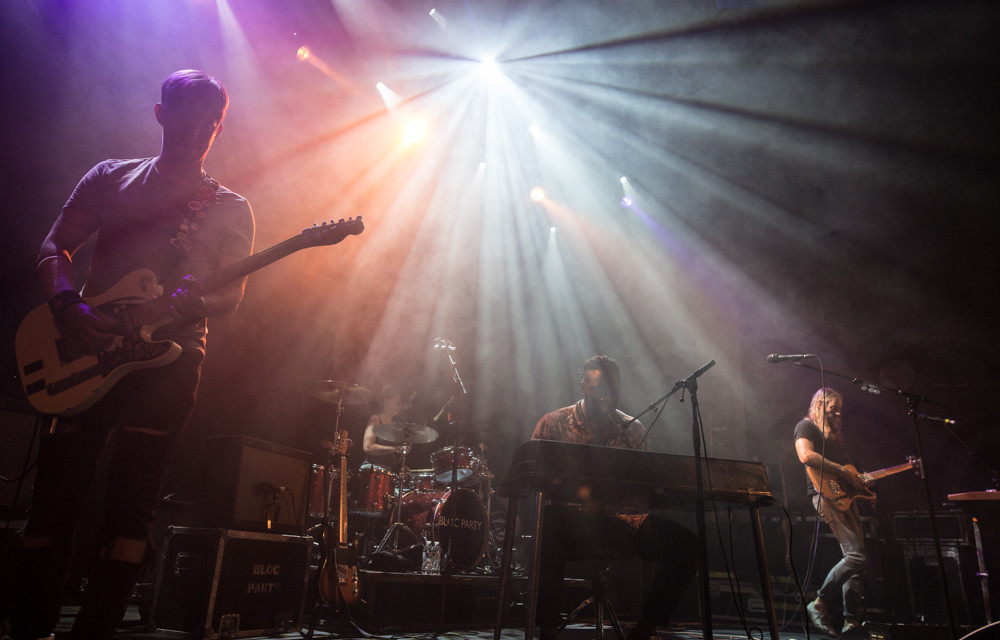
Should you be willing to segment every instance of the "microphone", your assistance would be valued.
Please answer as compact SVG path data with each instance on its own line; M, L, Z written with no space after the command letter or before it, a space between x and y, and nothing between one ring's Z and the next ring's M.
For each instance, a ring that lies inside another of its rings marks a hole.
M452 350L452 351L457 349L450 340L443 338L435 338L433 342L433 348L438 349Z
M766 357L767 362L772 363L778 363L786 361L799 361L806 358L817 357L813 354L799 354L787 355L771 354Z

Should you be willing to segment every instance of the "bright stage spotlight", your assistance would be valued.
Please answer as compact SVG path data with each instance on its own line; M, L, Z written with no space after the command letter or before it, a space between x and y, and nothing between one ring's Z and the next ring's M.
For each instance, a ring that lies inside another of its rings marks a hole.
M296 56L299 61L308 63L330 78L340 83L344 82L343 78L329 67L325 62L312 53L310 49L306 46L302 46L297 49Z
M394 109L401 101L401 97L396 93L390 89L382 82L376 83L376 88L382 98L385 105L388 110Z
M626 176L621 176L620 181L622 186L623 196L621 200L621 206L624 208L631 208L635 203L635 197L636 193L634 189Z
M405 148L412 146L422 140L426 133L427 127L425 123L421 121L411 121L406 125L401 142L401 145Z
M531 190L530 195L531 200L537 202L541 202L545 200L546 196L544 189L540 187L536 187Z
M499 79L502 74L499 65L494 57L490 56L483 59L479 62L479 75L485 80L490 83L494 82Z
M535 124L531 124L528 128L529 133L533 136L537 136L541 133L541 129Z
M446 28L447 22L445 18L434 8L432 8L429 13L429 15L436 23L442 30Z

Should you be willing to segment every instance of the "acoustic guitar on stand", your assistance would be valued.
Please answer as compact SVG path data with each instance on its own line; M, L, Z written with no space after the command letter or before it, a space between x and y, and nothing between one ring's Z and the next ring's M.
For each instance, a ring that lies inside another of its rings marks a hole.
M179 358L182 348L171 340L153 340L151 336L156 329L173 321L170 311L170 293L165 293L156 275L150 269L138 269L125 276L105 293L84 299L88 305L99 309L117 321L116 338L105 349L87 349L64 337L47 304L35 308L23 319L16 334L15 348L20 378L28 401L41 413L68 416L74 415L92 406L128 373L140 369L164 366ZM199 295L203 295L304 248L337 244L347 236L361 234L365 225L359 217L309 227L296 236L224 267L193 282L189 289Z
M828 473L822 473L821 479L821 471L812 467L806 467L807 474L816 489L829 504L841 511L846 511L856 499L875 501L876 493L869 488L876 480L911 469L916 469L918 474L922 473L920 459L914 456L909 456L906 463L875 471L858 474L865 485L865 489L859 489L851 485L841 484L841 479ZM851 464L844 467L856 470Z

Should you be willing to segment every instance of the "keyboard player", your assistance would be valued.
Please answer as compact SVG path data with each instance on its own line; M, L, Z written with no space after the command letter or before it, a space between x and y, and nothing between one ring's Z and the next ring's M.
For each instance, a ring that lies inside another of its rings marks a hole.
M629 633L629 640L645 640L656 636L656 627L667 625L677 603L696 573L698 564L698 544L696 536L684 527L663 517L646 513L628 513L595 505L551 504L544 514L536 616L542 640L554 640L559 634L561 593L567 560L593 559L638 558L658 562L659 566L643 607L639 622ZM617 409L620 393L620 370L614 359L603 354L585 360L581 382L582 399L572 405L547 413L536 425L532 438L622 448L637 449L643 438L644 429L638 420L625 427L631 417Z

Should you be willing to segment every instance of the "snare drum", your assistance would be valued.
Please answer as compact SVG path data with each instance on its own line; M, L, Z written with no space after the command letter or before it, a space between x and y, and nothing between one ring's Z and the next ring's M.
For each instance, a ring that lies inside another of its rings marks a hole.
M410 471L410 479L406 487L407 491L413 491L426 492L435 491L439 489L436 483L436 475L434 469L417 469Z
M381 516L388 512L397 494L397 478L393 472L372 463L366 462L361 465L360 469L349 478L348 485L348 513L369 516Z
M437 481L443 485L450 485L452 478L453 463L457 458L457 481L460 486L476 480L481 470L482 464L478 456L468 447L461 447L447 446L432 453L431 459Z

